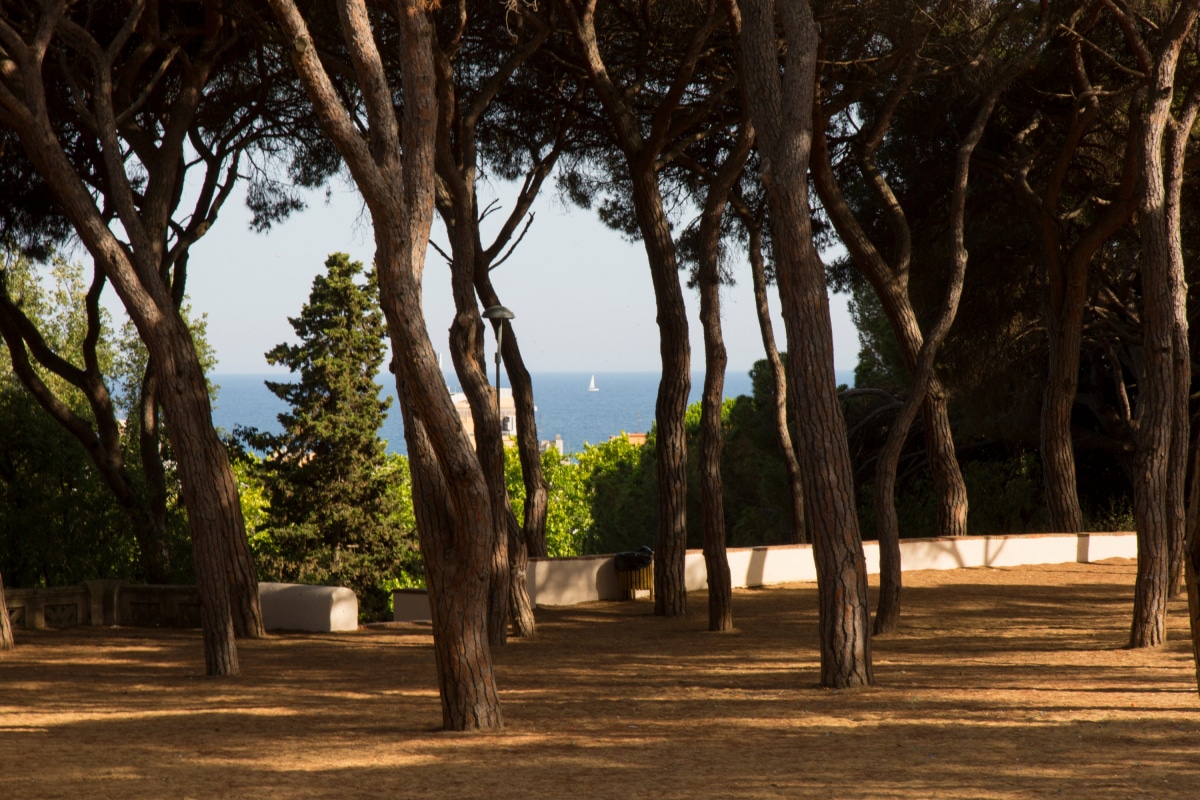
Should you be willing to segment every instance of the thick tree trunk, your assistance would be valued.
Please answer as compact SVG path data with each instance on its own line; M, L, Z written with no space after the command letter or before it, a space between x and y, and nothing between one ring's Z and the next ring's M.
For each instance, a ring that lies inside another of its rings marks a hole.
M767 361L772 377L772 386L775 411L774 417L776 433L788 478L791 519L791 542L797 544L809 542L805 511L805 503L800 468L788 426L787 403L787 378L783 363L777 348L769 308L764 258L762 253L761 226L748 224L749 236L749 256L757 315ZM743 216L743 221L748 221L748 216Z
M0 574L0 652L11 650L15 647L10 617L6 602L2 574Z
M768 164L765 176L783 313L788 339L789 387L795 400L796 425L818 580L821 686L840 688L873 684L868 616L866 570L854 499L855 495L844 420L837 398L833 366L831 322L823 268L813 242L807 192L807 170L812 139L813 95L818 33L808 2L779 4L778 10L788 42L788 58L782 76L778 59L775 3L770 0L751 0L740 4L746 15L739 50L742 73L760 146ZM738 29L738 5L730 0L731 20Z
M450 492L424 426L415 415L411 398L406 398L405 381L398 371L397 384L400 393L406 440L412 465L414 510L424 559L434 634L434 651L443 715L443 729L450 730L494 729L504 725L495 683L488 639L488 598L490 581L485 543L472 542L469 533L456 529L448 499ZM474 556L469 561L453 554L454 542L465 535Z

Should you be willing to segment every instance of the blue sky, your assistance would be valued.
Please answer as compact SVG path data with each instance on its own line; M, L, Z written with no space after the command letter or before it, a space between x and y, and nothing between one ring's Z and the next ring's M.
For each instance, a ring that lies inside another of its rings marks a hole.
M656 371L660 362L652 286L642 247L605 228L591 211L565 207L549 187L535 208L536 220L514 255L492 275L502 302L514 311L525 360L532 371ZM328 254L340 250L369 265L373 255L372 227L355 190L335 182L328 204L322 191L309 196L309 208L263 235L250 231L241 197L231 198L211 232L193 247L189 267L188 289L193 308L208 315L208 337L219 357L218 373L263 373L271 370L262 355L279 342L295 340L286 317L297 314ZM737 284L723 292L723 326L731 371L748 369L763 354L747 267L736 271ZM424 311L435 348L447 352L447 332L453 313L448 269L437 251L430 249L425 276ZM842 296L832 301L836 369L853 369L859 345ZM702 369L703 352L696 291L685 289L690 318L693 365ZM778 297L772 292L777 338L783 348L783 325L778 319ZM435 221L435 240L441 240L439 223Z

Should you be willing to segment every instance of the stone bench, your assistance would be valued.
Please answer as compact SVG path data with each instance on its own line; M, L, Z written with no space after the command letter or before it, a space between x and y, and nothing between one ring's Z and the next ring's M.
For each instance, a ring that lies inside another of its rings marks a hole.
M285 630L317 632L355 631L358 627L358 601L353 591L344 587L337 587L259 582L260 601L264 626L268 630Z

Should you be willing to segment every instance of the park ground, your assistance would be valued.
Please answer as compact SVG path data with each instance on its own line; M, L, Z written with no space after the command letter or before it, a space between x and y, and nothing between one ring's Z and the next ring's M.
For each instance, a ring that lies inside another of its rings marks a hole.
M512 642L494 654L507 727L495 735L441 733L429 626L394 624L334 635L288 634L240 644L242 678L205 679L199 632L124 628L18 632L18 649L0 659L0 798L571 798L906 798L1200 798L1200 710L1181 600L1170 608L1170 644L1153 651L1124 650L1134 581L1132 561L906 573L902 632L874 641L875 688L841 691L818 689L816 589L812 583L734 592L736 632L706 632L706 595L693 592L687 619L656 619L645 601L538 610L537 639Z

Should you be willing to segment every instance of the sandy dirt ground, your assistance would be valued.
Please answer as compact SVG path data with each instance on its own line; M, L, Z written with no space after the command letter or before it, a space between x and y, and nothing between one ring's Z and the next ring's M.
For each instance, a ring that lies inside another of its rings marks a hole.
M337 635L281 635L241 645L242 678L205 679L199 632L117 629L18 632L18 649L0 660L0 798L547 798L1088 798L1200 798L1200 712L1182 602L1170 606L1170 645L1153 651L1125 650L1134 575L1131 562L907 573L902 633L874 641L875 688L831 692L817 687L815 584L734 592L736 632L706 632L706 596L693 592L687 619L655 618L647 601L538 610L539 635L495 652L507 726L501 734L441 733L429 626L393 625Z

